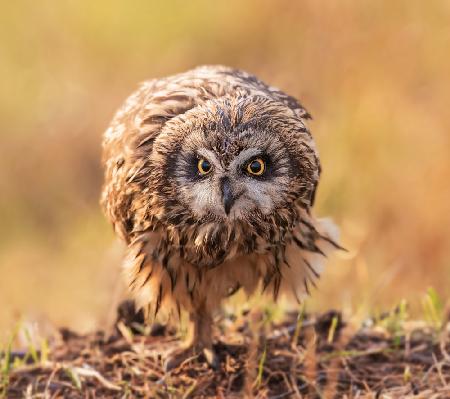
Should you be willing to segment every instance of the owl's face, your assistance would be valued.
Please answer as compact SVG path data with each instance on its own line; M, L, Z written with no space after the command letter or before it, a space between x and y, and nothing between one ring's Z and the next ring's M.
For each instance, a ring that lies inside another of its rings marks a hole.
M293 115L292 111L280 103L257 98L235 100L223 100L210 102L168 122L155 145L158 156L159 177L163 177L165 192L175 193L178 212L181 204L184 210L196 223L221 222L229 224L238 221L255 224L259 218L274 214L280 209L291 206L294 201L302 197L308 203L312 194L320 170L314 150L304 145L310 137L301 121Z
M179 188L180 198L198 219L232 221L237 219L246 220L257 211L267 215L286 203L286 196L289 190L290 175L292 175L290 159L280 142L271 137L269 133L250 127L245 129L225 132L212 132L196 131L182 144L182 149L171 170Z

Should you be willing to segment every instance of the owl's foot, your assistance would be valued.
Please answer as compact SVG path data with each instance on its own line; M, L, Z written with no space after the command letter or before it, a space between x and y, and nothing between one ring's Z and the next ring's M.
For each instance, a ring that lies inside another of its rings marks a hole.
M220 363L218 357L216 353L212 347L201 347L197 345L193 345L186 348L177 349L172 352L168 356L165 361L164 366L165 371L169 371L178 367L183 363L192 360L199 358L203 358L213 369L218 369Z

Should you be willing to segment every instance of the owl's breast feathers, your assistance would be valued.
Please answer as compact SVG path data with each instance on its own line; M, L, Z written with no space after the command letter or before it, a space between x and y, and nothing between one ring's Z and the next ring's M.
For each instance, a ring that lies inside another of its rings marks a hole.
M241 286L250 294L262 282L263 289L273 292L275 299L281 289L292 292L298 300L309 289L308 284L320 275L324 255L333 247L337 247L335 229L327 222L314 219L310 212L320 171L320 165L311 135L303 122L310 116L297 100L275 88L268 86L252 75L225 67L201 67L182 74L143 83L116 114L104 137L105 182L101 202L106 214L113 224L116 232L130 247L125 265L130 285L135 291L138 302L156 314L163 304L172 305L171 309L192 308L194 302L207 299L210 309L217 306L223 297ZM157 165L151 159L155 143L163 141L160 134L167 123L212 100L237 98L261 98L281 104L288 116L299 126L298 133L286 142L302 139L302 150L308 159L306 183L302 183L305 192L289 206L271 215L256 215L253 223L225 223L215 220L199 223L176 199L175 189L164 183L163 177L155 172Z

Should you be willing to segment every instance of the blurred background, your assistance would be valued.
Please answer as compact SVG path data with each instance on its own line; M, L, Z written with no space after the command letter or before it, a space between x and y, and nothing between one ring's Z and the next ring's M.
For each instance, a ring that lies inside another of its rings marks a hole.
M403 297L411 303L411 312L420 311L420 298L428 287L434 287L444 300L450 293L450 3L446 1L285 1L133 1L29 1L3 2L0 23L0 329L9 328L21 317L39 319L85 331L102 325L120 288L121 250L99 208L98 200L102 182L100 138L116 109L142 80L180 72L201 64L225 64L246 70L299 98L315 118L310 124L320 152L324 171L315 207L317 215L332 216L341 229L343 244L350 252L335 255L308 305L311 309L342 309L348 313L366 314L396 305Z

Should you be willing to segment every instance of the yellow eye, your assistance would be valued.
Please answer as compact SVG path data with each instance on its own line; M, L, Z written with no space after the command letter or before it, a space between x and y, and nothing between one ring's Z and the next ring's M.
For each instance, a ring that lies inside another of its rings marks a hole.
M206 175L207 174L211 171L212 167L209 161L205 159L200 159L197 164L199 173L202 175Z
M253 160L247 165L247 172L252 175L260 176L264 173L265 169L265 163L261 158L257 158Z

